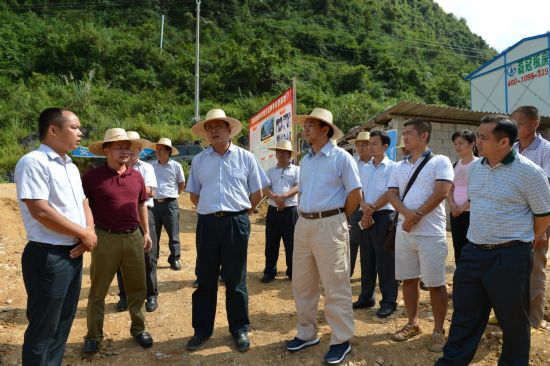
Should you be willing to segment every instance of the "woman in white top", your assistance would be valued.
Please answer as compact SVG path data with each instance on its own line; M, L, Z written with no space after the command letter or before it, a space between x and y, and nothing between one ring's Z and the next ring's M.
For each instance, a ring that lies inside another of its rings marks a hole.
M471 164L478 159L475 155L477 155L477 151L475 145L475 134L471 131L465 130L455 132L452 136L452 140L459 160L453 165L455 174L452 187L449 193L448 200L451 212L451 229L454 249L455 263L459 260L462 248L467 242L467 234L469 226L470 212L469 213L470 204L467 193L468 183L468 174Z

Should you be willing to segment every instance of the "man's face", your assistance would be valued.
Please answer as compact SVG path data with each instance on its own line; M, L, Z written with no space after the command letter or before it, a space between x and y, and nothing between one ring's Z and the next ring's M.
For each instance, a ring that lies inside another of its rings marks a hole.
M404 127L403 134L403 140L405 147L407 151L411 151L419 148L420 147L425 146L427 137L427 133L419 134L413 125L409 125Z
M132 145L130 149L129 161L131 164L135 164L138 161L140 153L141 153L141 147L137 147L136 145Z
M493 135L493 131L496 126L496 122L494 123L482 123L479 128L477 136L476 144L478 149L479 155L488 158L500 153L501 149L509 143L507 138L500 139Z
M364 161L369 160L372 156L369 151L369 145L370 141L368 140L363 140L359 141L355 141L355 147L360 158Z
M231 130L227 122L220 120L215 120L207 122L204 126L205 130L208 141L212 144L226 143L230 141Z
M63 111L62 115L65 119L59 128L56 124L50 126L52 132L56 138L57 143L66 151L70 151L76 149L80 143L82 135L82 133L80 129L81 125L79 118L73 113L69 111Z
M156 145L155 150L156 156L158 160L162 162L167 161L170 157L170 150L168 147L161 145Z
M512 119L517 123L518 127L518 138L523 139L528 138L534 134L539 125L539 121L530 119L521 112L516 113L512 114Z
M129 162L130 154L130 149L131 143L128 141L117 141L109 144L104 148L104 152L106 157L108 161L114 162L118 164L126 164Z
M369 141L369 149L370 155L376 158L380 158L383 157L388 146L383 144L380 136L372 136Z
M305 140L310 144L316 141L323 139L327 133L326 130L330 128L326 126L321 127L320 121L312 118L308 118L303 125L303 135Z
M289 151L277 149L276 152L276 157L278 164L278 165L285 166L289 164L291 156L291 152Z

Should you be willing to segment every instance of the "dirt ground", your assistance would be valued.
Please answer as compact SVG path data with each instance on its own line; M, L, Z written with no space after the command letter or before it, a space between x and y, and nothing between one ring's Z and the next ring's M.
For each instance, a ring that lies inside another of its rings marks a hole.
M292 355L284 349L284 342L295 335L295 309L289 280L284 276L284 253L280 254L278 275L275 281L265 285L260 283L264 262L264 221L261 214L251 217L253 223L248 256L248 282L251 329L250 333L251 349L243 354L237 352L229 335L225 311L225 298L224 287L220 285L215 330L213 336L201 350L191 354L185 350L185 344L193 332L191 325L191 297L193 290L195 254L195 230L196 215L186 195L180 198L181 210L180 235L182 246L182 271L176 272L169 269L167 262L167 239L165 231L161 239L161 255L158 272L159 292L159 308L154 313L147 313L148 328L155 342L152 348L144 351L129 335L130 319L127 312L117 313L114 306L118 300L116 282L113 283L106 299L105 336L101 351L90 359L84 359L81 353L86 327L86 307L89 288L89 254L85 254L83 284L77 313L68 342L63 365L134 365L138 364L191 365L320 365L329 343L330 329L324 319L322 299L318 317L320 325L321 344ZM27 322L25 315L26 296L21 273L20 258L26 242L13 184L0 184L0 276L2 284L0 288L0 365L20 365L22 341ZM400 295L398 310L388 319L379 319L374 315L377 308L355 311L355 336L351 341L353 349L345 365L432 365L439 356L427 350L432 324L428 293L422 292L420 309L424 334L410 341L399 343L392 342L389 335L405 323L406 319ZM490 327L481 341L473 365L496 365L501 343L500 338L489 335L498 328ZM533 334L530 365L550 365L550 332L538 331ZM354 300L360 291L359 272L352 277ZM450 284L454 268L450 244L447 271ZM446 326L448 330L453 304L450 300Z

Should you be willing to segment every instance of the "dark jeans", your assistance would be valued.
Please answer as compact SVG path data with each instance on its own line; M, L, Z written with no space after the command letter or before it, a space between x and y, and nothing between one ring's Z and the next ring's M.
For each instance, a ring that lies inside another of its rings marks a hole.
M22 362L23 366L32 365L48 366L61 365L63 358L67 339L76 313L81 286L82 270L82 255L72 260L69 256L70 247L49 245L41 243L29 242L25 248L22 257L22 270L24 283L28 298L26 315L29 323L25 332L22 350Z
M466 211L461 214L456 218L451 215L450 219L452 236L454 251L455 263L457 263L460 257L462 249L468 242L467 238L467 234L469 226L470 220L470 212Z
M354 272L357 257L362 237L361 229L359 228L358 223L361 220L363 213L361 210L357 209L350 217L348 220L348 224L351 226L349 234L350 242L350 277L352 277Z
M264 273L275 276L277 273L277 262L279 255L280 241L283 240L285 251L286 264L287 268L286 273L287 277L292 277L292 258L294 239L294 230L298 216L298 212L296 207L286 207L283 211L278 211L277 208L270 205L267 212L265 238L266 236L266 243L265 251L266 263Z
M223 268L226 292L226 310L229 327L229 331L234 335L238 332L248 330L250 324L248 314L248 293L246 283L247 261L247 250L250 231L250 221L245 211L233 216L217 217L210 215L198 215L198 219L196 232L197 238L197 273L198 287L192 294L192 325L196 334L205 337L212 335L216 311L218 282L221 267Z
M480 340L486 327L491 309L493 309L503 331L503 344L498 366L513 366L528 365L530 346L530 325L528 317L530 296L529 283L532 261L532 245L524 243L511 247L488 250L479 249L469 242L463 249L454 275L453 286L453 298L454 310L448 340L444 348L444 356L437 361L436 365L468 365L473 358Z
M170 254L168 258L168 262L172 262L180 259L179 221L179 207L177 199L173 199L161 203L155 200L153 209L157 244L160 249L160 239L163 226L166 230L169 238L169 246ZM157 259L159 258L160 250L157 253Z
M157 238L154 220L154 216L152 208L148 208L148 218L150 235L152 242L152 247L150 252L144 253L145 259L147 293L147 297L157 297L158 293L157 280L157 265L159 249L159 245ZM117 281L119 289L119 297L124 297L126 296L122 274L120 268L117 272Z
M374 294L377 275L382 298L379 305L382 307L396 309L396 301L398 293L398 283L395 277L395 262L394 251L390 251L383 248L384 242L389 226L391 210L382 210L377 212L373 215L374 225L369 228L362 231L362 238L360 246L361 274L361 293L359 296L359 301L374 303Z

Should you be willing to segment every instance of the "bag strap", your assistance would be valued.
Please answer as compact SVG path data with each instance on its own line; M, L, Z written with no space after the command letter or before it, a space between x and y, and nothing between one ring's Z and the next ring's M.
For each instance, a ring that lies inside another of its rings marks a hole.
M434 155L430 151L430 154L422 161L413 174L410 179L407 185L404 193L401 199L403 201L405 197L415 181L420 172L427 163Z

